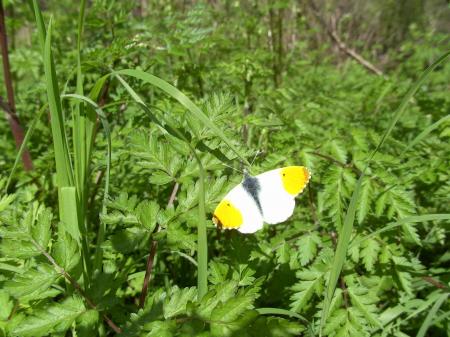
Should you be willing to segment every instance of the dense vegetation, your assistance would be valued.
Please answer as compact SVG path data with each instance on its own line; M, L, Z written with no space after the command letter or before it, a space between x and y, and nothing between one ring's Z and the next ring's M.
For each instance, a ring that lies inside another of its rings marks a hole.
M8 118L0 119L0 336L259 336L450 336L450 254L448 243L450 216L450 98L449 91L450 65L448 58L450 10L446 1L405 0L357 1L143 1L9 1L4 1L10 65L3 70L6 86L0 90L1 106ZM311 184L298 199L294 215L286 222L249 235L217 230L210 219L213 209L229 189L241 181L244 167L254 174L292 164L308 166L312 172ZM19 152L14 143L24 141L17 124L9 124L16 111L27 137ZM13 89L16 102L6 101Z

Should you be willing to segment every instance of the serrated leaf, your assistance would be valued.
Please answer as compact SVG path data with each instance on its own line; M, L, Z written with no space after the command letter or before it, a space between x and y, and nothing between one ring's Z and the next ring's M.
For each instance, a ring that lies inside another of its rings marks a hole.
M220 304L212 311L210 328L213 336L229 336L234 333L234 331L242 329L247 324L254 319L258 315L253 311L249 311L252 307L253 298L249 296L241 295L230 299L224 303Z
M347 152L345 148L341 143L336 140L333 140L330 144L330 149L335 158L339 160L340 162L345 163L347 162Z
M168 294L164 302L163 309L164 318L167 319L174 317L181 314L185 312L188 301L192 301L196 298L197 294L196 288L193 287L180 289L174 286Z
M237 283L234 281L226 281L215 287L215 289L211 290L203 297L196 310L196 314L206 320L210 320L212 311L219 303L227 301L234 296L238 287Z
M188 232L182 228L180 224L176 223L171 223L167 228L167 243L171 249L189 250L194 251L196 248L196 236Z
M169 183L173 181L174 179L173 177L162 171L156 171L150 176L149 181L151 184L160 185L164 185Z
M378 318L378 311L375 304L377 303L378 298L375 296L369 293L367 289L360 287L359 288L353 287L348 287L348 292L350 296L351 301L353 305L366 319L369 323L379 328L383 328Z
M219 262L212 260L214 261L210 261L209 266L209 281L213 284L220 284L225 281L228 273L229 268L228 264L219 263Z
M303 272L299 272L298 275L300 276L301 280L292 287L294 293L290 298L292 302L290 308L295 312L302 312L305 307L306 303L310 300L313 295L320 292L323 284L323 278L324 274L318 271L308 270Z
M378 259L378 254L380 250L380 246L377 240L371 238L362 242L361 256L365 267L367 271L373 271L374 266L376 262Z
M10 204L14 201L16 197L14 194L9 194L11 195L4 195L0 200L0 212L2 212L9 207Z
M290 259L290 249L289 245L285 242L284 243L280 245L280 247L276 250L278 261L280 264L288 263Z
M323 332L327 335L333 333L331 332L337 331L339 327L343 325L346 322L347 318L347 311L344 309L339 309L335 311L329 316L329 317L327 321Z
M159 209L159 205L154 201L144 201L138 205L135 211L136 212L136 216L140 224L143 225L146 230L150 232L153 232L156 226L158 217Z
M317 243L321 241L317 234L317 233L314 232L303 236L297 241L297 245L299 250L300 256L300 261L302 266L306 266L309 262L313 260L317 253Z
M245 264L240 264L237 271L236 269L233 274L233 279L235 280L239 280L238 286L244 286L251 285L254 283L255 279L254 275L255 271L247 265Z
M402 223L402 228L405 235L406 240L413 242L418 245L420 246L422 245L421 242L420 238L417 232L417 229L413 224L409 223L404 223L403 225Z
M18 326L14 327L11 333L16 336L23 337L37 337L46 336L52 332L56 332L61 333L67 330L72 324L75 319L86 310L82 300L77 297L70 297L60 303L54 303L34 310L33 314L22 320Z
M32 226L31 231L31 235L36 242L44 249L46 249L51 237L51 226L52 214L49 208L46 208L39 212L37 216L37 219Z
M57 263L62 267L68 272L69 272L77 265L80 260L80 256L79 249L77 242L72 238L68 232L62 232L58 234L58 238L52 250L53 256Z
M12 279L5 282L4 289L12 296L19 299L27 295L27 300L33 299L34 297L38 298L42 292L46 291L56 280L60 275L51 266L43 264L38 266L37 268L32 268L25 271L21 274L15 274Z

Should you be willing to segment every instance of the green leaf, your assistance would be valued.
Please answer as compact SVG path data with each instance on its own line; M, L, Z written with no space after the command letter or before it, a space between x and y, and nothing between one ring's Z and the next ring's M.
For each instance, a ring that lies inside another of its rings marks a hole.
M311 269L309 270L303 271L296 273L301 280L292 287L294 293L290 298L292 302L290 306L294 312L302 312L306 307L306 305L310 300L314 294L318 294L322 291L324 274L320 271Z
M364 265L367 271L373 271L374 266L376 262L378 259L378 255L380 251L380 246L377 240L375 239L368 239L370 240L366 240L362 243L361 256L363 260Z
M251 321L255 319L257 314L253 311L249 311L252 307L253 298L250 296L241 295L230 299L223 303L218 305L213 311L211 315L211 322L210 327L212 336L231 336L234 332L239 330L248 325Z
M62 228L70 234L74 238L76 242L80 243L81 239L81 235L78 222L78 215L76 205L77 205L76 188L74 187L61 187L60 190L60 213Z
M346 149L341 143L336 140L333 140L330 144L331 151L332 153L340 162L345 163L347 162L347 153Z
M21 337L36 337L47 336L50 332L63 333L71 326L74 320L86 310L82 300L77 297L70 297L60 303L53 303L40 308L35 309L32 315L28 316L21 321L19 325L13 328L12 334Z
M302 266L306 266L309 262L313 260L317 253L317 244L321 242L320 238L319 237L316 232L314 232L303 236L297 241L297 245L299 250L300 256L300 261Z
M174 250L180 249L181 250L189 250L194 251L196 248L196 236L183 229L181 225L177 223L173 223L168 226L167 231L167 243L170 248Z
M26 296L28 300L40 298L41 294L45 292L51 285L55 283L58 277L61 276L50 266L45 264L37 266L39 267L26 270L21 274L15 274L13 278L5 282L4 289L12 296L19 299Z
M1 326L1 321L6 321L8 318L14 306L14 304L9 295L8 292L1 288L0 293L0 328Z
M351 301L353 305L366 319L369 323L379 328L382 328L382 326L378 319L378 310L376 306L378 299L374 294L369 292L366 288L360 287L348 287L348 292L350 296Z
M216 261L210 261L209 266L209 281L213 284L220 284L226 281L229 268L229 264L220 263Z
M158 217L159 209L159 205L154 201L144 201L138 205L135 211L136 212L136 216L140 224L149 232L153 232L156 226Z
M183 313L185 313L187 304L189 301L193 301L197 296L197 292L195 287L179 289L176 285L168 294L164 302L163 308L164 318L167 319L174 317Z
M51 234L51 226L52 214L49 208L46 208L39 212L37 219L32 226L31 231L31 235L38 245L40 245L44 249L46 249L50 240Z
M407 240L416 244L420 246L422 245L421 242L420 238L417 232L417 228L410 223L405 223L401 226L405 236L406 240Z
M227 301L232 298L235 294L238 287L237 282L233 281L224 281L211 290L202 298L195 311L196 315L207 321L211 319L211 314L214 309L219 303L223 303Z
M175 179L166 173L159 171L156 172L152 173L151 177L150 175L149 181L151 184L160 185L164 185L169 183L173 181Z
M2 212L9 207L11 203L15 200L16 196L13 194L9 194L11 195L4 195L0 200L0 212Z
M59 266L63 267L68 273L77 265L80 260L80 256L79 249L77 242L71 237L69 233L65 232L61 232L58 234L58 238L53 248L53 256Z

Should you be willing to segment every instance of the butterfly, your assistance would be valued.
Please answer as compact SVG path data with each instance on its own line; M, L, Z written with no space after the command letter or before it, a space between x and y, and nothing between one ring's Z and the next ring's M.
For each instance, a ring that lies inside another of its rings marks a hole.
M262 228L264 222L271 224L275 224L280 223L286 220L292 215L295 205L295 197L301 193L309 182L311 175L309 169L303 166L289 166L265 172L255 176L251 176L245 173L243 181L232 189L217 206L213 214L213 222L217 227L225 229L236 229L242 233L253 233Z

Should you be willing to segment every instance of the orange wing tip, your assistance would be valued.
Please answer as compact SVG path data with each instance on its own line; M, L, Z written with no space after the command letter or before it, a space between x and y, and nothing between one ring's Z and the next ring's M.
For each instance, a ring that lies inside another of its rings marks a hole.
M299 195L303 192L311 179L312 173L306 166L303 166L303 170L305 181L305 182L303 187L298 194Z
M230 201L226 200L222 200L217 207L213 215L212 221L218 228L223 229L236 229L240 228L243 222L243 218L241 213L238 208L235 207Z

